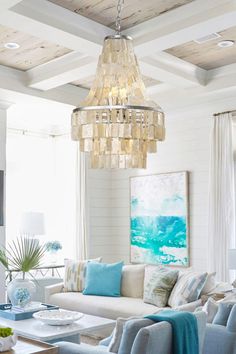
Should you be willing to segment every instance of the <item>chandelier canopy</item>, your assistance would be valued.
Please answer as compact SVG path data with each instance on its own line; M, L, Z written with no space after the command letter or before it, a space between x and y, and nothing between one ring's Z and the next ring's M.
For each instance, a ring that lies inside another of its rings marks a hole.
M83 152L90 152L91 168L146 168L147 153L152 153L156 152L157 141L162 141L165 137L164 114L161 108L155 103L146 97L145 88L141 75L138 63L134 52L131 38L120 34L119 10L118 12L117 27L117 34L105 38L102 52L99 58L95 79L90 90L88 95L78 108L74 109L72 115L72 139L80 142L80 150ZM118 1L118 11L119 9L120 1Z

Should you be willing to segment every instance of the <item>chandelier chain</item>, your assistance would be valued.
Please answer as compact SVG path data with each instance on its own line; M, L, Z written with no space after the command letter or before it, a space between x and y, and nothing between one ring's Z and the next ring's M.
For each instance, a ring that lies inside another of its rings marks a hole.
M116 28L116 34L120 35L121 31L121 13L123 8L124 2L124 0L118 0L117 5L117 10L116 25L115 24Z

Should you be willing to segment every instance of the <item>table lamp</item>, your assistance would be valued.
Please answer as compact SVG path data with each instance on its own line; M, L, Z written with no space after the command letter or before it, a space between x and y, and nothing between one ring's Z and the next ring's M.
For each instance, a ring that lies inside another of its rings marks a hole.
M228 256L229 268L231 270L236 270L236 249L230 249L229 252ZM232 284L235 289L236 287L236 280L234 280L234 282Z
M22 214L20 228L20 234L23 235L34 238L36 236L45 234L45 229L44 214L39 212L26 212Z

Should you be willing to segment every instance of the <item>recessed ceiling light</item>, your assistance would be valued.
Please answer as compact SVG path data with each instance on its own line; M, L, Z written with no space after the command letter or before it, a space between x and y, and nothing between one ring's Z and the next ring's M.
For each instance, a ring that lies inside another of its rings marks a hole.
M5 43L4 46L5 48L10 49L17 49L21 46L17 43L11 42L7 42L9 43Z
M221 48L225 48L233 46L235 43L233 40L223 40L225 41L221 41L216 44Z

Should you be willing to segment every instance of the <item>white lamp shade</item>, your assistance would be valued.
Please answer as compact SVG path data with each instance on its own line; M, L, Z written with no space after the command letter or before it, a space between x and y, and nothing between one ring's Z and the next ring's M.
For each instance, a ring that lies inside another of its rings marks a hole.
M26 212L22 214L22 215L20 227L20 234L25 235L33 236L36 235L41 235L45 234L44 214L39 212Z
M236 249L230 249L229 252L229 269L236 270Z

